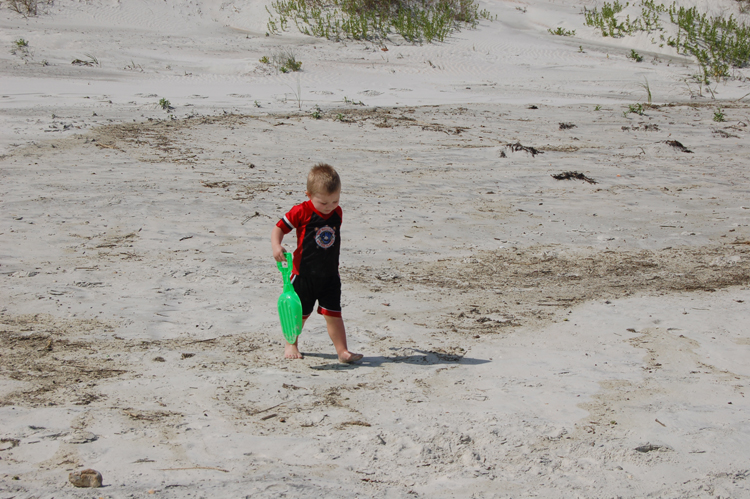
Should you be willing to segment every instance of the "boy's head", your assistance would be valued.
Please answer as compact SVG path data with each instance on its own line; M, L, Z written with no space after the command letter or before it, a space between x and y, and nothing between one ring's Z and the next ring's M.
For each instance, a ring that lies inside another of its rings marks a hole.
M341 182L338 174L333 167L324 163L319 163L310 170L307 181L307 194L310 196L317 194L327 195L337 193L341 188Z
M339 203L341 184L339 176L335 170L328 164L321 163L313 167L308 176L306 194L313 204L314 208L322 214L327 215L337 208Z

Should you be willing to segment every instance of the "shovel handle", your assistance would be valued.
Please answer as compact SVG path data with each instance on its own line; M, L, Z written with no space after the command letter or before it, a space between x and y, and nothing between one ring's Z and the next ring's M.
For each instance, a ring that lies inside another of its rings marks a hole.
M282 273L286 271L287 268L288 270L289 268L290 272L293 264L293 254L289 252L284 252L285 257L285 261L283 261L277 262L277 266Z
M286 261L281 262L277 262L277 267L282 275L282 279L284 287L284 292L291 288L293 289L291 282L291 275L293 267L293 257L292 253L287 252L285 253Z

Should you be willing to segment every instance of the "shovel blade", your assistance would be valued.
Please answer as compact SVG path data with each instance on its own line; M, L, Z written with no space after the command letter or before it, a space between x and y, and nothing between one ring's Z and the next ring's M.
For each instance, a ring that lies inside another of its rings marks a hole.
M292 292L285 292L278 298L278 311L284 337L289 344L293 344L301 333L302 327L302 308L300 300L296 293Z

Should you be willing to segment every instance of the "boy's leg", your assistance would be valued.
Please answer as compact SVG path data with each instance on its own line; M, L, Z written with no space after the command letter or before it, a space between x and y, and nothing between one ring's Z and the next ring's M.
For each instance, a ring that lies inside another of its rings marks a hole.
M294 344L285 343L285 348L284 357L288 359L300 359L304 358L298 348L298 344L299 336L295 340ZM303 317L303 328L307 319Z
M344 323L342 318L324 315L326 322L329 335L334 345L340 362L349 363L357 361L363 358L363 355L353 353L348 350Z

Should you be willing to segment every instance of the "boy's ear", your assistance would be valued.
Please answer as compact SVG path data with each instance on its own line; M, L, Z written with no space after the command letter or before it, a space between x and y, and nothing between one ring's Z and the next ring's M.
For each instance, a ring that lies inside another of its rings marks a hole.
M305 194L308 198L309 199L313 198L312 197L312 194L308 191L306 189Z

